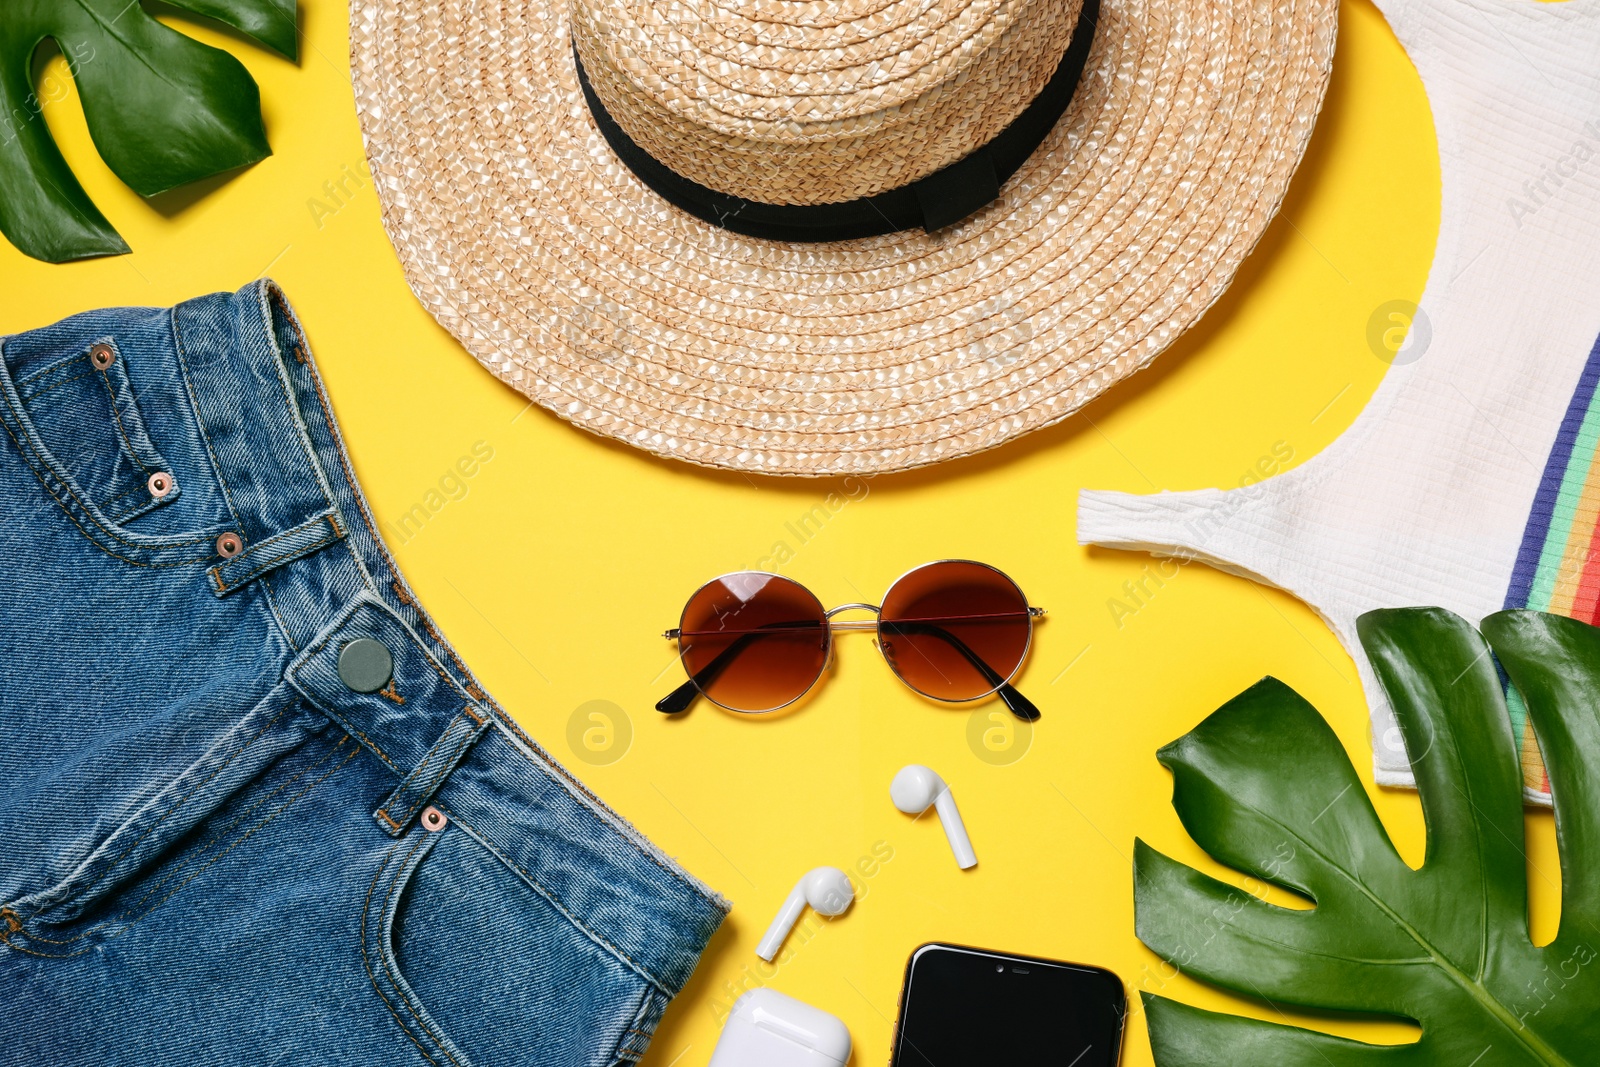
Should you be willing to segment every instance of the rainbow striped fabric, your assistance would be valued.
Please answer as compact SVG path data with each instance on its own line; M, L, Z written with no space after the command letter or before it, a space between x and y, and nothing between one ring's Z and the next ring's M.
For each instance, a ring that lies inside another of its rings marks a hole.
M1600 340L1591 352L1548 459L1527 524L1505 602L1506 608L1529 608L1563 615L1600 625L1600 394ZM1549 784L1523 701L1508 683L1508 702L1519 744L1525 788L1548 795Z

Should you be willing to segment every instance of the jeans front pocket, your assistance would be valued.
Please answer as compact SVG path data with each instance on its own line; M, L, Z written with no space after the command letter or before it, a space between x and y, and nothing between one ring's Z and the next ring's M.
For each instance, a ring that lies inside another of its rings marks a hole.
M361 924L363 962L376 995L418 1052L418 1063L446 1067L534 1065L541 1067L608 1067L638 1058L666 999L659 989L496 858L460 825L452 821L436 832L417 825L389 849L365 895Z
M149 434L126 362L140 355L121 351L113 334L78 345L55 361L16 372L15 378L5 348L0 345L0 425L9 443L31 467L43 491L40 503L47 508L51 502L92 542L111 555L144 566L167 566L208 560L215 554L211 543L226 527L157 535L140 531L136 520L178 502L189 476L211 476L209 472L174 472Z
M16 392L32 424L35 437L55 458L84 495L113 521L123 523L177 500L182 489L148 435L126 367L126 356L118 350L115 339L108 336L16 381Z

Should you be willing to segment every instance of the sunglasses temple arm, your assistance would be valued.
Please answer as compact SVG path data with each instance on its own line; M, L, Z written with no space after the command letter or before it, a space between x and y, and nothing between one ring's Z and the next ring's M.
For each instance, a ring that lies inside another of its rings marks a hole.
M654 707L657 711L670 715L680 713L688 709L699 695L699 690L694 680L687 681L658 702Z
M769 635L757 632L743 633L695 675L661 700L655 706L656 710L668 715L681 713L690 707L706 686L710 685L714 680L760 637ZM797 624L786 622L767 624L774 630L791 630Z
M1039 721L1041 714L1037 707L1004 679L985 661L955 634L939 626L927 623L882 621L879 626L886 631L906 633L920 632L944 641L957 651L983 676L1010 711L1019 719L1030 722Z
M1029 722L1034 722L1040 720L1041 714L1037 707L1008 682L997 688L997 694L1015 716L1020 719Z

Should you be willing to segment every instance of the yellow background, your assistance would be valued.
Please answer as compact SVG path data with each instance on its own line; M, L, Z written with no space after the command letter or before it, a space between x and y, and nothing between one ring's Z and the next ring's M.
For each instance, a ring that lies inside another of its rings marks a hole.
M331 0L308 0L299 65L187 20L172 23L241 57L258 80L274 156L244 172L147 203L118 184L94 153L62 61L45 68L46 119L87 189L135 250L130 256L52 267L0 246L0 333L29 329L81 310L117 304L162 305L272 275L302 315L365 488L385 528L419 504L434 514L408 537L390 536L404 571L482 679L524 725L661 846L735 901L735 911L662 1024L646 1065L706 1064L732 988L762 982L840 1015L855 1035L857 1065L884 1064L907 953L934 938L1104 965L1124 978L1135 1006L1124 1062L1152 1063L1135 993L1142 988L1274 1020L1279 1010L1176 977L1133 937L1130 860L1135 835L1210 872L1224 874L1189 842L1170 807L1170 778L1153 753L1255 679L1271 672L1304 693L1335 725L1405 856L1420 864L1424 831L1413 795L1372 788L1366 713L1352 662L1312 612L1288 596L1193 564L1147 587L1136 612L1113 613L1108 603L1153 568L1150 557L1078 547L1073 505L1080 486L1137 490L1237 485L1286 448L1302 463L1349 425L1387 369L1365 340L1369 318L1386 301L1419 298L1438 231L1438 167L1431 119L1416 71L1368 0L1344 2L1335 75L1313 143L1282 210L1226 298L1154 366L1065 424L979 457L875 480L803 543L788 529L840 484L765 480L677 465L577 431L524 401L477 366L412 298L388 243L366 168L348 76L346 7ZM650 709L682 676L661 633L701 581L768 556L780 540L794 551L782 569L830 603L877 599L903 569L941 557L968 557L997 564L1049 611L1019 685L1044 711L1029 750L1007 767L981 761L969 745L970 709L933 705L902 688L864 636L842 636L834 672L798 711L765 721L744 720L702 703L675 722ZM883 841L894 857L875 868L856 907L797 947L776 973L755 967L754 942L801 872L822 863L851 867ZM886 793L895 769L914 760L936 767L954 787L982 863L959 873L936 822L899 815ZM1560 892L1550 819L1531 814L1530 878L1540 939L1552 936ZM1291 1016L1348 1035L1399 1042L1415 1032L1405 1024ZM613 738L568 729L594 700L612 704ZM494 455L461 489L447 475L481 441Z

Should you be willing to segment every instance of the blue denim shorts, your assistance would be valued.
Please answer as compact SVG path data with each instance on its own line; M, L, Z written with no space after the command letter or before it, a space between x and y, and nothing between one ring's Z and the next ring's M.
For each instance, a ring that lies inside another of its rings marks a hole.
M612 1065L640 1058L669 999L681 988L728 907L562 769L484 692L409 590L375 530L300 328L279 289L267 282L164 309L99 310L0 341L0 883L0 1000L10 1017L0 1062L33 1067L80 1064Z

